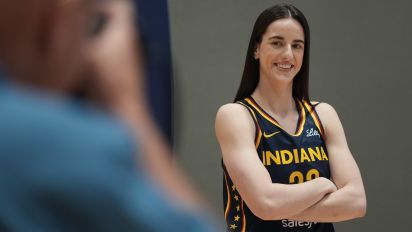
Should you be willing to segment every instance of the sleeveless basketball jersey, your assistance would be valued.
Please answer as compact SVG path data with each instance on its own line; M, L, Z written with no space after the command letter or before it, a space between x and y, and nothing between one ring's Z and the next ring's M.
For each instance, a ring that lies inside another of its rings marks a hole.
M329 159L325 143L323 138L324 134L323 128L316 112L312 104L306 101L296 100L297 108L299 112L299 119L295 134L290 134L281 128L278 122L257 104L251 96L245 99L237 102L247 108L253 119L256 128L255 141L256 150L260 160L269 173L273 183L292 184L296 184L311 180L318 177L324 177L330 179ZM329 223L301 222L287 219L281 220L263 220L254 215L242 199L223 164L224 176L223 187L224 214L227 224L227 231L234 232L315 232L334 232L333 224Z

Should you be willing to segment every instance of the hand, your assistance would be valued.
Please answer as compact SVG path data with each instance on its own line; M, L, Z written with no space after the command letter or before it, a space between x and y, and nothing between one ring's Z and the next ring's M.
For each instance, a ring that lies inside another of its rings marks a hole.
M316 181L320 182L320 184L325 191L325 194L328 194L337 191L337 187L336 186L332 181L328 179L323 177L320 177L315 179L312 181Z
M138 42L134 24L134 20L133 7L131 1L109 0L102 3L101 12L105 19L101 29L92 38L86 55L88 59L89 66L88 75L90 85L89 88L92 94L92 100L112 109L117 110L120 106L138 104L133 101L144 98L143 95L142 72L140 64Z

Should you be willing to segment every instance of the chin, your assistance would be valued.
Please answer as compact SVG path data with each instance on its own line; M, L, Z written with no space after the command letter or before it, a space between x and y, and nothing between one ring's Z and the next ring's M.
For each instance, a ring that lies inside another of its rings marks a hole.
M283 75L285 74L281 75L277 74L278 75L274 75L273 78L274 79L281 82L290 83L288 82L293 82L295 76L297 75L293 74L295 75Z

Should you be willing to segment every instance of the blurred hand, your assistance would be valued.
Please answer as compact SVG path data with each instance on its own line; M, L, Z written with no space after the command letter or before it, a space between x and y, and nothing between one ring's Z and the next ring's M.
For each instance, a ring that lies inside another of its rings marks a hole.
M135 30L133 6L131 1L123 0L110 0L102 2L100 12L104 18L102 28L92 38L86 55L88 59L89 66L90 89L93 93L93 100L103 104L107 107L116 109L120 106L135 104L134 102L144 96L143 91L141 63L139 56L139 49L137 35Z
M138 158L143 167L148 173L151 179L162 187L169 197L187 207L195 209L202 205L206 205L202 197L189 183L186 177L177 166L173 164L171 150L164 137L153 120L145 97L142 71L137 34L135 30L133 8L132 3L127 0L109 0L102 3L102 12L108 19L102 30L97 32L92 39L90 47L87 51L92 73L94 98L91 99L103 104L122 118L135 133L139 141L141 153Z

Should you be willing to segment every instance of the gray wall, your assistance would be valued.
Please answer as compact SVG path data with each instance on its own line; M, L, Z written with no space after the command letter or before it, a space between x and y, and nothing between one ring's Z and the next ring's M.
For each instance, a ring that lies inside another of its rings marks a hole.
M412 82L411 73L406 71L411 65L412 31L408 14L412 5L410 1L331 1L327 0L307 1L292 1L307 16L311 29L311 63L310 90L312 99L327 102L333 105L338 112L345 129L349 145L362 173L368 200L368 210L366 218L336 224L337 231L409 231L412 226L411 199L412 193L410 165L412 161L412 154L408 146L412 138L410 134L411 126L409 122L412 95L409 87ZM221 156L214 134L214 124L215 114L219 106L232 100L239 84L245 55L254 20L261 11L276 2L263 0L169 0L171 22L172 44L175 72L175 129L176 149L180 163L189 174L195 184L208 197L220 218L222 218L222 173L220 165Z

